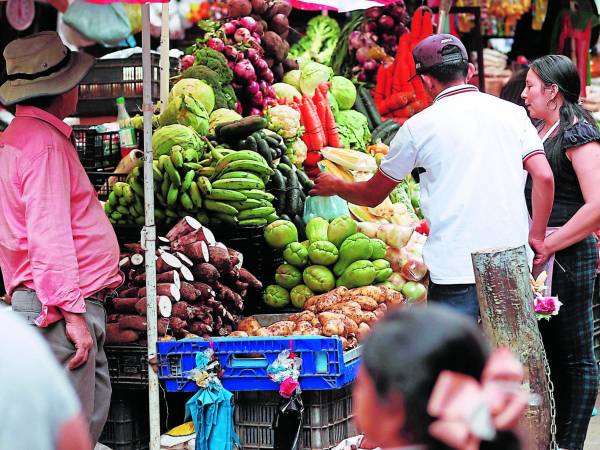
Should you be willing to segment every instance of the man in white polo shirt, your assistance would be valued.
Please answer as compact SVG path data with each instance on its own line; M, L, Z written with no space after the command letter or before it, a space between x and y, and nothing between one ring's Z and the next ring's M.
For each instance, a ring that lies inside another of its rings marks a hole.
M552 173L545 156L542 143L523 108L483 93L467 82L475 71L463 44L455 36L440 34L425 39L413 51L417 72L435 102L431 106L408 120L392 140L389 153L374 176L366 182L349 183L326 173L320 174L311 195L339 195L353 204L376 206L384 200L399 182L417 167L425 170L421 175L421 207L430 227L430 234L424 250L425 261L430 270L431 278L428 300L446 304L474 318L480 314L470 253L487 248L514 247L529 243L534 250L541 250L553 201L554 185ZM530 230L524 194L524 168L531 175L534 187L533 222Z

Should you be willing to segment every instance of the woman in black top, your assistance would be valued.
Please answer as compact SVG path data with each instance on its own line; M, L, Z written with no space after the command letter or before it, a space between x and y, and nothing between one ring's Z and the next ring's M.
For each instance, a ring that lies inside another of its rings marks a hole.
M536 251L534 270L544 264L551 254L555 254L553 273L552 291L564 304L558 316L539 324L551 369L551 378L554 384L557 407L558 445L563 449L582 450L589 422L598 392L598 370L593 351L593 325L592 304L594 284L598 261L598 250L593 232L600 227L600 132L591 115L579 105L580 81L576 67L566 56L550 55L536 60L530 67L522 96L532 119L540 119L539 132L555 178L555 201L548 226L557 228ZM531 206L531 190L528 182L527 197Z

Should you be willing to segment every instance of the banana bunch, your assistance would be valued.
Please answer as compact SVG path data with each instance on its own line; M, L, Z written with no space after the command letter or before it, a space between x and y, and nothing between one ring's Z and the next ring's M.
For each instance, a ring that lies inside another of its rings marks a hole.
M169 224L184 216L193 216L204 224L238 224L242 226L263 225L277 219L272 202L275 198L272 194L265 192L265 186L274 172L263 156L256 152L248 150L238 151L212 147L205 160L200 160L198 152L192 149L185 149L178 145L174 145L169 154L165 154L153 161L153 173L155 197L155 215L157 222ZM116 182L105 204L106 213L113 224L144 224L143 161L127 177L126 182Z

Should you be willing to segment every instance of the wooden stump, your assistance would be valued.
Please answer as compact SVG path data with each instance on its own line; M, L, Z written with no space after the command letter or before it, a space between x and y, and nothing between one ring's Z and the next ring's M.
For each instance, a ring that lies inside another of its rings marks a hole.
M520 358L526 370L526 384L532 394L536 394L539 399L536 405L530 405L526 413L527 442L524 448L532 450L546 450L550 447L551 437L551 422L550 399L543 358L543 346L538 331L538 327L532 304L532 294L529 278L530 274L525 247L502 249L494 249L473 253L472 258L483 326L485 332L494 347L507 346Z

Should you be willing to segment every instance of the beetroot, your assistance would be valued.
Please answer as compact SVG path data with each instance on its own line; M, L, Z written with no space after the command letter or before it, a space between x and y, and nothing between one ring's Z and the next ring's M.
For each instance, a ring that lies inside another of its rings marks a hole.
M229 17L236 18L247 16L252 13L252 7L251 3L247 0L230 0L228 3Z

